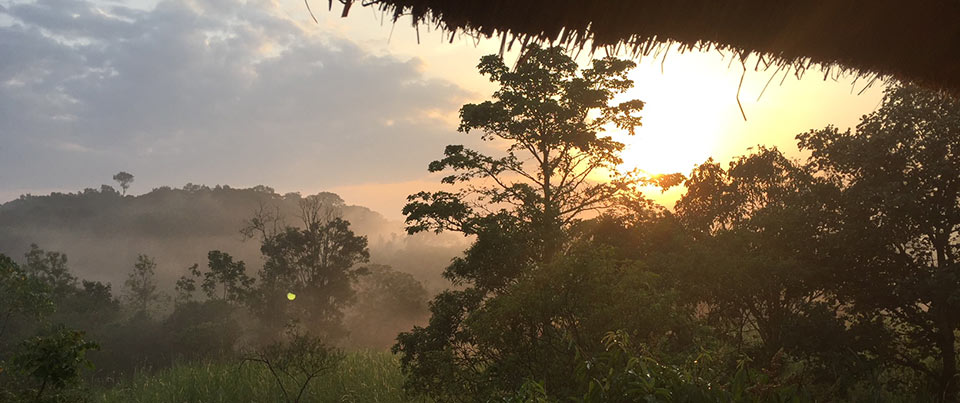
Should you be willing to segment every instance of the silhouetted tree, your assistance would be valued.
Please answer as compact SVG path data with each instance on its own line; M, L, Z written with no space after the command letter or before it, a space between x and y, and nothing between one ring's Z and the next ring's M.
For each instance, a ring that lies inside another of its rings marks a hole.
M903 337L887 358L939 379L939 398L949 401L956 399L958 384L956 333L960 322L960 169L960 100L914 86L898 85L887 89L881 106L876 111L864 116L855 131L841 131L832 126L798 135L800 147L811 152L810 165L843 189L843 243L848 249L841 257L850 269L844 281L843 293L854 300L858 309L883 315ZM940 357L935 366L927 359L928 355Z
M640 121L641 100L631 100L612 105L613 97L633 87L626 75L635 63L610 57L593 61L590 68L579 70L577 65L561 48L526 48L513 70L495 55L482 57L478 70L500 86L490 101L462 106L459 130L465 133L479 132L481 138L505 147L503 156L492 156L458 145L446 146L443 158L428 165L431 172L450 172L441 182L460 187L453 191L423 192L410 196L404 210L409 233L424 231L452 231L477 237L463 257L456 258L443 274L462 289L441 292L432 302L430 324L400 335L393 351L400 352L408 388L442 399L482 400L496 396L495 391L517 387L524 377L556 376L551 381L563 380L574 354L561 359L559 355L570 352L563 335L576 320L565 312L531 302L539 292L533 284L537 271L566 265L555 262L568 246L568 230L582 220L582 213L606 210L622 198L637 199L632 187L638 179L619 175L610 181L595 181L592 176L605 170L615 171L623 145L600 133L610 125L633 134ZM555 360L544 360L552 350Z
M194 264L187 268L188 274L180 276L175 285L175 290L176 294L175 299L175 305L178 305L192 301L194 297L194 293L197 288L196 283L197 279L201 277L201 273L198 264Z
M538 233L532 256L539 262L547 261L561 249L564 228L577 221L581 213L604 208L627 188L623 178L609 182L591 180L591 175L605 169L614 169L621 161L618 153L624 148L622 144L600 134L608 124L633 134L641 119L635 114L643 108L643 101L631 100L610 106L614 96L632 87L633 83L626 74L635 64L631 61L612 58L594 60L591 68L578 72L577 64L559 48L542 49L531 47L526 49L515 69L509 69L500 57L493 55L483 57L477 68L501 87L493 95L494 101L463 105L459 132L479 131L481 139L505 141L505 156L495 157L457 145L446 146L443 159L429 163L430 172L453 171L441 181L447 184L469 183L454 192L422 192L409 197L410 203L403 209L410 233L428 230L461 232L470 235L481 233L492 217L507 215L516 218L514 224Z
M113 176L113 180L117 182L121 186L123 195L125 194L130 185L134 181L134 177L132 174L122 171Z
M342 322L343 308L352 302L355 294L352 286L358 277L366 273L366 269L360 265L370 260L366 237L355 235L347 221L336 215L336 211L318 197L308 197L300 200L303 228L287 226L275 233L262 227L244 232L263 234L261 250L265 260L260 276L261 284L258 289L259 299L254 302L253 310L260 312L262 318L274 327L285 325L288 319L299 319L313 331L325 333L327 337L334 338L343 336ZM297 297L295 301L287 301L287 293L294 293ZM251 221L256 225L266 225L265 221Z
M203 274L203 281L201 287L210 299L220 299L234 303L241 303L248 294L254 283L254 279L246 275L245 263L241 261L234 261L232 256L226 253L214 250L208 253L208 265L209 271ZM218 296L217 289L221 290Z
M834 236L840 219L838 208L839 189L831 183L814 175L805 166L787 158L775 149L761 147L751 154L736 158L726 170L710 160L697 167L686 182L687 192L675 207L678 217L693 237L681 254L702 256L696 266L691 268L680 285L702 301L710 323L723 330L737 349L752 356L757 365L768 366L785 352L795 357L816 357L823 366L808 374L831 380L835 385L844 387L854 380L849 366L867 361L853 354L862 351L847 328L849 318L841 315L843 305L836 295L837 269L829 259L839 247ZM751 340L758 340L756 350Z

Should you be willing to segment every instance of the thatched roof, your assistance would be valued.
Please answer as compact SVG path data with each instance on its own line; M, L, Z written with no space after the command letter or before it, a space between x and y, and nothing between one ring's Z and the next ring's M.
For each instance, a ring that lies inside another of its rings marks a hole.
M743 58L751 54L761 55L760 67L787 68L795 72L817 65L866 76L907 80L960 94L960 0L658 0L368 0L362 5L375 6L392 16L411 15L417 25L491 37L502 36L505 45L513 41L531 40L580 47L619 47L639 55L647 55L669 47L671 51L692 49L717 48ZM354 0L341 0L344 16Z

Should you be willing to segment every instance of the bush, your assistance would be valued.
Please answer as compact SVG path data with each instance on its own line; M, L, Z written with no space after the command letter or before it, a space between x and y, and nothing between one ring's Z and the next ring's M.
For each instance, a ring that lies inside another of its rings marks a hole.
M287 340L280 341L260 349L244 358L244 362L252 362L259 363L266 367L267 372L279 388L285 402L300 402L304 395L310 382L319 376L335 368L344 357L342 353L324 344L322 340L316 337L301 333L291 325L286 332Z
M23 341L19 347L11 362L12 366L15 371L28 377L33 383L23 393L33 394L33 401L63 401L65 389L78 385L81 379L81 373L84 368L94 368L86 356L87 351L100 349L97 344L85 339L84 332L57 327L49 335L39 336ZM44 395L50 389L51 393Z

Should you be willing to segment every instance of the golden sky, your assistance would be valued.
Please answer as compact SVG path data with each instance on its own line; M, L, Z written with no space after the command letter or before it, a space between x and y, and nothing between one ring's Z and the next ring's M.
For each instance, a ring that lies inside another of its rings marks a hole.
M856 126L860 117L879 106L883 87L879 82L864 90L865 80L855 82L852 76L824 79L824 73L818 68L812 69L799 78L791 71L783 81L783 70L770 82L773 71L753 71L755 59L747 62L748 69L738 95L747 119L741 114L737 99L743 68L741 64L716 51L680 53L673 51L664 56L641 58L631 75L636 87L623 97L644 100L643 127L632 137L616 133L615 137L627 145L623 158L627 169L638 168L651 173L689 172L692 167L712 157L721 163L746 153L749 147L760 145L775 146L792 157L801 158L794 137L799 133L831 124L843 128ZM321 12L321 23L330 29L345 33L372 49L404 58L420 58L424 74L452 81L473 92L473 102L485 99L495 88L475 71L475 66L481 55L497 53L500 41L460 37L451 44L435 32L420 31L420 44L408 21L402 21L394 26L388 22L381 24L373 10L355 9L348 18L342 19ZM437 180L426 175L400 183L369 183L333 188L348 201L369 206L391 218L400 218L399 211L405 195ZM665 195L653 194L649 196L671 207L683 189L676 189ZM463 138L454 131L456 115L450 112L450 143L462 142ZM299 6L290 2L288 13L296 15ZM587 63L589 55L581 54L578 62Z
M0 203L26 193L73 192L112 183L111 176L122 169L136 176L129 192L140 195L160 186L180 187L187 183L241 187L263 184L282 192L334 191L350 203L369 207L392 219L402 219L400 212L408 193L439 188L439 176L426 173L427 163L441 155L445 144L477 144L475 138L455 132L460 105L485 100L495 87L474 68L481 56L499 51L499 40L479 40L461 35L451 43L448 36L422 28L418 35L407 19L393 25L371 7L354 7L347 19L326 10L326 1L311 0L318 22L314 23L301 0L79 0L63 3L14 0L0 8L0 55L0 136ZM717 52L672 53L642 59L631 75L637 86L625 96L646 101L642 126L634 138L612 133L628 145L623 155L626 169L639 168L650 173L685 172L711 156L722 163L758 144L777 147L795 157L794 135L831 124L846 128L879 105L882 88L878 85L857 96L863 85L852 87L853 77L824 81L822 72L810 71L802 79L777 77L759 100L758 96L773 72L747 71L739 96L748 119L744 120L736 101L743 68ZM669 206L677 196L676 191L659 199ZM516 50L506 55L509 64L516 56ZM577 61L589 62L585 52Z

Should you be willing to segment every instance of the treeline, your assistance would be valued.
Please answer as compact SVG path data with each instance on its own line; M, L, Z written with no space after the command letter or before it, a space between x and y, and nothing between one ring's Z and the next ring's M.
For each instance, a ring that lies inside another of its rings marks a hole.
M209 250L225 250L242 260L258 265L261 258L258 243L244 240L239 231L244 221L259 208L270 208L294 224L300 212L299 201L309 196L296 193L280 194L270 187L237 188L224 185L212 186L187 184L180 188L161 187L136 196L124 195L110 186L104 185L97 189L90 188L74 193L53 193L49 195L27 195L0 205L0 252L18 256L34 243L69 255L76 275L84 278L118 285L124 281L124 274L139 254L147 254L158 260L157 279L164 287L172 287L182 268L204 259ZM459 253L465 243L456 237L404 236L401 223L391 222L378 213L361 206L347 205L336 193L320 192L314 196L337 208L356 233L369 237L372 261L389 265L398 270L413 274L433 291L445 286L438 274L450 258Z
M611 125L633 132L642 101L609 102L632 85L626 74L633 62L603 58L581 71L560 49L531 49L510 69L496 55L482 59L479 70L501 86L490 101L462 107L460 129L506 145L501 155L491 155L459 146L448 146L443 158L430 164L430 171L448 173L443 182L460 185L454 191L415 194L405 209L409 231L452 231L476 236L475 243L446 269L445 275L462 288L441 293L432 301L430 324L399 335L397 344L409 392L442 401L724 402L729 401L956 401L958 385L956 341L960 312L960 102L934 92L902 84L888 88L881 106L851 131L829 127L800 134L796 139L807 161L791 160L775 149L760 147L726 166L709 160L687 175L617 176L606 182L590 182L590 173L617 166L622 145L598 134ZM681 183L688 190L672 211L653 205L635 190L642 185L674 186Z
M428 291L412 275L396 271L387 266L371 264L367 238L354 233L349 222L340 216L341 206L322 195L300 198L300 224L290 225L275 209L263 208L245 223L243 234L259 243L264 263L258 272L226 252L211 249L205 262L182 268L174 289L162 287L156 279L157 260L143 253L134 260L118 293L108 284L78 279L70 270L66 254L44 250L33 244L20 263L0 254L0 401L81 401L89 399L91 387L105 387L139 372L158 370L180 362L242 360L268 365L284 386L306 382L335 366L341 356L336 346L379 347L389 343L398 331L424 319Z

